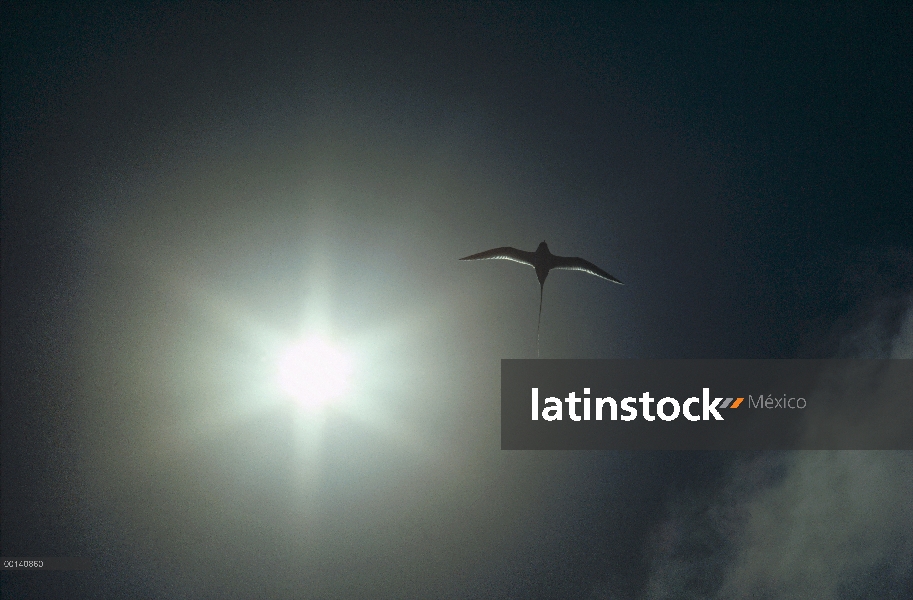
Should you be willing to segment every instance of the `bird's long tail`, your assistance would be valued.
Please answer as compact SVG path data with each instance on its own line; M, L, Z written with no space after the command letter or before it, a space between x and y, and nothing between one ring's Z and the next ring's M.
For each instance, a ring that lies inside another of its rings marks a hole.
M544 282L540 282L540 302L538 319L537 324L537 358L541 357L540 356L540 342L539 344L540 336L541 313L542 305L542 301L544 285Z

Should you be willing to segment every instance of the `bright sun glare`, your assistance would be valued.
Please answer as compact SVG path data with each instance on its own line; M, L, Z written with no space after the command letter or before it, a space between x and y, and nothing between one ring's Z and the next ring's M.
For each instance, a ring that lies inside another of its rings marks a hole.
M351 356L339 346L319 335L313 335L289 345L280 355L278 367L278 383L283 393L298 402L302 407L313 410L323 408L344 396L349 391L354 367Z

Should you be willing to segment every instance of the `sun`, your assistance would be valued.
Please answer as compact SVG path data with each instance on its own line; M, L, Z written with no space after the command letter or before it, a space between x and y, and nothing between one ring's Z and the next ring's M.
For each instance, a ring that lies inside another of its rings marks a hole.
M289 344L280 354L277 371L279 388L283 394L293 400L303 408L309 410L323 409L345 397L350 390L354 367L351 355L340 346L322 336L316 334Z

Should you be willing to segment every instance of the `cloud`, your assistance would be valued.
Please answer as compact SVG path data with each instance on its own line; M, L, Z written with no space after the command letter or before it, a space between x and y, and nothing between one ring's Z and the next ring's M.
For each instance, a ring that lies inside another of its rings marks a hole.
M763 599L805 599L906 598L913 582L913 451L802 451L745 455L733 462L721 488L674 499L646 546L651 558L650 575L638 598L657 600L668 598ZM909 271L909 254L895 255L884 260L863 256L878 290L867 299L855 298L850 311L833 326L828 345L832 356L875 358L913 358L913 279L890 276ZM617 596L593 594L601 599Z
M648 543L652 558L650 578L638 597L651 600L700 598L735 599L800 599L901 598L913 575L913 453L896 451L806 451L786 453L767 453L734 462L727 484L709 498L696 496L676 500Z
M741 510L743 518L738 536L733 542L735 556L717 593L718 598L816 598L889 597L891 588L899 592L901 580L910 578L913 561L913 505L913 455L907 452L811 451L794 453L787 460L788 473L778 484L759 491L744 501Z

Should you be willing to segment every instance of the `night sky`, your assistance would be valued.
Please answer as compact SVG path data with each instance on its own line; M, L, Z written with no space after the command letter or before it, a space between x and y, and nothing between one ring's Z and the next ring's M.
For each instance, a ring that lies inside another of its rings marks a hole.
M3 598L238 598L901 599L913 590L913 454L906 452L509 452L500 450L500 359L535 358L539 285L532 270L507 261L459 262L458 258L501 245L532 251L544 239L555 254L587 258L625 283L623 287L574 271L553 271L544 287L541 358L913 358L913 11L903 3L882 7L702 4L692 9L663 4L401 3L174 3L73 5L2 3L2 555L90 557L95 567L85 572L1 573ZM352 369L346 393L322 408L304 407L276 378L284 351L304 339L345 354Z

